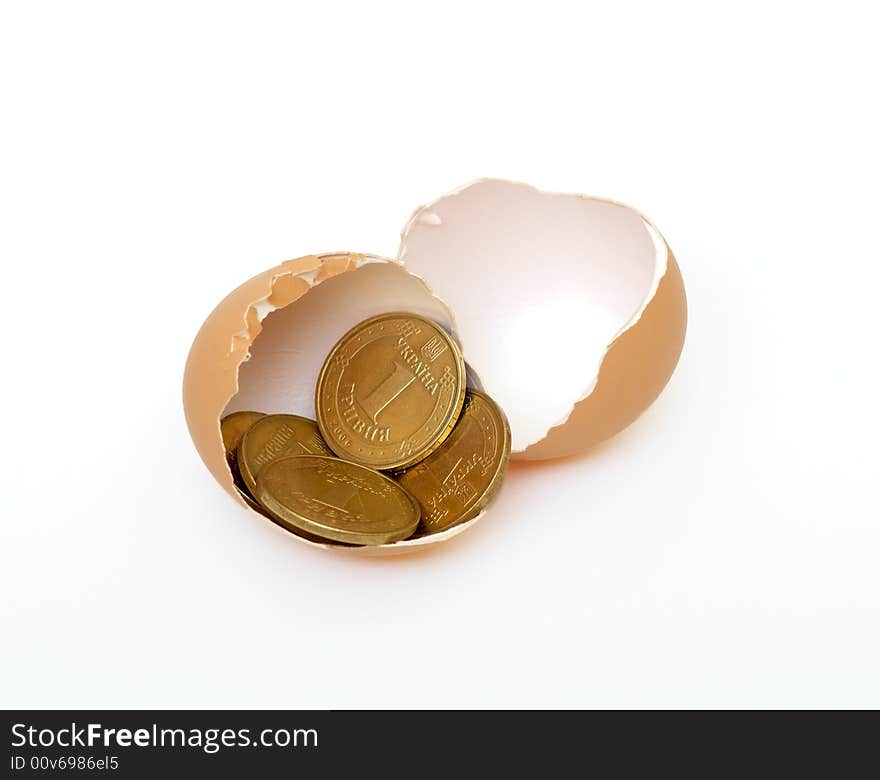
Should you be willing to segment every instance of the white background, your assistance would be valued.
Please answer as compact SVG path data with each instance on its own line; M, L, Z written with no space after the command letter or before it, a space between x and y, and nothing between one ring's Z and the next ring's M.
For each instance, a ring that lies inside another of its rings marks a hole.
M784 706L880 706L880 441L878 350L878 50L870 3L447 3L5 3L0 18L0 254L3 314L0 584L0 705L9 707ZM399 230L414 207L480 175L513 178L554 190L588 192L631 202L656 222L677 254L689 294L690 329L679 369L659 401L628 431L585 457L533 467L515 466L491 516L458 540L426 554L391 560L352 559L308 549L236 506L204 469L188 437L179 400L182 371L192 337L211 308L239 282L285 258L340 249L395 255Z

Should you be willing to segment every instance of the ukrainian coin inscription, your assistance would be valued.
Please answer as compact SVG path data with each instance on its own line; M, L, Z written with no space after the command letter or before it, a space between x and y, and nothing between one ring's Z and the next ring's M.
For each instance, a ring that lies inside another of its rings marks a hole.
M331 455L331 452L321 437L315 421L295 415L277 414L265 416L255 422L242 437L238 452L238 464L242 480L253 496L259 471L274 460L291 455Z
M421 524L418 532L423 534L436 533L473 518L488 505L500 487L510 454L510 434L507 421L502 411L488 396L478 391L468 390L463 410L458 422L447 440L425 459L396 477L399 483L417 498L421 507Z
M390 478L368 468L331 457L307 456L289 456L272 462L259 471L255 494L260 502L279 523L295 531L334 541L360 545L383 544L405 539L414 532L419 522L420 511L417 501Z

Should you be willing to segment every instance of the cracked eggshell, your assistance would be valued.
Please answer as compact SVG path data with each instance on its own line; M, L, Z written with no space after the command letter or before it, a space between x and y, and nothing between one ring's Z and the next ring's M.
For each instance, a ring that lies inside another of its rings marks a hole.
M636 210L620 203L582 195L544 192L525 184L499 180L479 180L418 209L404 228L398 258L409 269L425 279L452 310L463 350L484 388L506 412L510 423L514 459L547 459L580 453L626 428L656 399L671 376L683 347L688 315L682 277L670 249L656 228Z
M184 404L188 426L200 456L221 486L244 506L226 463L219 426L222 415L244 409L314 416L314 388L323 360L340 336L366 317L393 310L409 310L437 321L459 339L469 366L469 384L485 389L504 409L510 421L514 459L545 459L578 453L626 428L660 394L678 361L686 330L686 299L677 263L659 232L639 212L622 204L585 196L541 192L525 184L483 179L417 210L403 232L398 261L354 253L311 255L288 261L257 275L226 297L204 323L191 348L184 376ZM276 526L279 531L310 545L373 555L409 552L463 533L486 513L438 534L376 547L349 547L311 541Z
M228 295L207 318L193 342L184 372L183 397L186 420L199 455L220 485L242 505L256 512L238 493L226 462L218 421L232 411L251 409L267 413L286 412L314 418L314 389L323 361L336 341L355 324L373 315L396 310L410 311L428 317L452 332L452 318L445 304L434 296L423 281L394 260L364 254L336 253L323 255L311 255L288 261L255 276ZM377 555L409 551L456 536L477 521L479 517L435 535L374 547L352 547L311 541L276 526L280 531L313 546Z

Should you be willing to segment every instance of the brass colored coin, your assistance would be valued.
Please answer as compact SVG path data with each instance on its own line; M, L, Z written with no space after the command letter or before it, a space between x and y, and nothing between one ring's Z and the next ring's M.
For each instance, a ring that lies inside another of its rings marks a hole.
M236 483L236 487L240 496L251 509L265 517L272 522L285 528L286 531L291 532L310 541L322 544L330 544L342 547L354 546L315 536L299 529L294 529L278 521L277 518L270 513L255 499L250 494L242 484Z
M227 462L232 475L234 484L240 495L253 508L257 507L243 480L237 462L237 450L243 436L253 423L265 416L262 412L242 411L231 413L220 421L221 434Z
M345 334L330 353L320 373L316 393L316 415L321 432L330 448L341 458L373 468L385 470L407 467L420 461L449 435L459 415L464 399L466 383L464 362L456 343L440 326L419 316L405 313L389 313L366 320Z
M419 501L421 508L420 533L429 534L444 530L474 517L488 505L500 487L509 459L511 444L510 430L505 415L493 400L481 392L469 389L462 413L451 434L442 445L424 460L396 477L399 483Z
M238 411L224 417L220 422L221 435L227 460L231 467L235 463L239 444L243 436L254 423L265 416L262 412Z
M292 456L276 460L263 467L258 474L255 495L264 508L282 525L293 531L340 542L363 545L378 545L406 539L417 529L420 513L418 502L392 479L371 469L332 457Z
M237 461L242 480L248 491L255 497L256 478L260 470L272 461L291 455L328 455L332 454L321 437L315 422L306 418L295 415L277 414L262 417L251 426L242 438L238 448Z

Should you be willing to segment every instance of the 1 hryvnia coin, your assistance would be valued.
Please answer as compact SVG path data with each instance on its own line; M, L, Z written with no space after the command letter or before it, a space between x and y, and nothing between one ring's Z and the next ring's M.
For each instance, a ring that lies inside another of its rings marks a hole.
M296 533L303 532L312 536L349 544L374 545L389 543L405 539L414 532L419 522L420 511L417 501L390 478L371 469L331 457L293 456L276 460L263 467L258 474L255 495L266 510L282 525Z
M316 393L316 414L321 433L329 446L339 457L376 469L398 469L415 464L440 444L449 434L458 418L464 399L466 383L464 362L457 345L445 330L429 320L408 313L389 313L366 320L345 334L329 354L319 377Z
M328 455L332 454L321 437L315 422L306 418L295 415L282 414L266 415L255 422L243 436L239 445L237 459L243 483L255 498L256 479L260 470L269 463L280 458L293 455Z
M421 508L420 534L436 533L473 518L489 504L500 486L509 458L511 444L510 431L505 415L493 400L481 392L468 390L461 416L449 437L427 458L396 477L399 483L419 501Z

